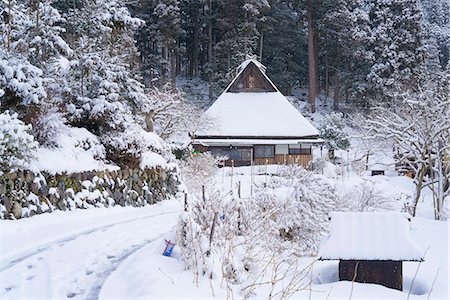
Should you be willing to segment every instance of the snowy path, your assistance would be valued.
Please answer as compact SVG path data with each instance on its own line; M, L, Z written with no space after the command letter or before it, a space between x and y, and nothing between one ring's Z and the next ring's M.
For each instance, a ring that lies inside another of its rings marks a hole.
M166 201L157 205L139 208L94 209L83 211L84 215L74 212L45 215L46 219L39 216L26 220L1 222L1 242L2 246L0 272L1 280L0 298L55 298L96 299L104 282L113 271L128 257L151 242L163 238L163 235L175 225L179 210L178 204L174 201Z

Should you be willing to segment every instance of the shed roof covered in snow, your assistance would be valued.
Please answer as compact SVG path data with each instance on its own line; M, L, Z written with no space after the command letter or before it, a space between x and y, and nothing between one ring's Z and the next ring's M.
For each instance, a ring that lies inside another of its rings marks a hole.
M238 73L236 77L219 97L205 113L215 121L215 128L196 132L196 137L235 138L314 138L318 137L319 133L315 127L306 119L302 115L278 90L265 73L265 68L260 63L253 59L248 59L238 69Z
M423 260L423 254L410 239L409 234L409 222L405 215L400 213L353 213L335 212L331 214L331 228L329 236L322 243L319 253L320 260L383 260L406 261L419 261Z

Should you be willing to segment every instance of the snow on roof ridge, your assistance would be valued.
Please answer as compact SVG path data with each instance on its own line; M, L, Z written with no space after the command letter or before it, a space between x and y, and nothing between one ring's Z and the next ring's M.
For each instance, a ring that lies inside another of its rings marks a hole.
M236 73L237 75L241 73L248 65L249 63L253 62L261 71L261 72L265 74L267 69L262 63L257 60L257 56L255 55L248 55L247 53L246 58L236 69Z
M221 95L227 93L230 88L248 66L250 63L254 63L261 72L261 73L265 78L272 86L275 90L279 92L278 88L276 86L272 81L265 73L266 69L267 68L263 65L253 57L247 55L248 58L237 68L237 74L225 89L222 93Z

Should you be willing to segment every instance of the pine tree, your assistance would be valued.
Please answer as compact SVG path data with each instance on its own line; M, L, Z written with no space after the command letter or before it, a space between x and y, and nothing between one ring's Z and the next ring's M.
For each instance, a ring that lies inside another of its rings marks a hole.
M418 75L423 67L424 58L423 35L423 26L422 28L423 17L421 9L417 0L395 0L391 1L379 0L372 0L370 3L370 10L369 14L372 33L371 43L369 45L371 52L371 68L367 78L371 85L369 93L372 98L394 106L396 97L408 90L416 91L419 81Z
M296 85L301 84L305 82L307 67L306 61L307 49L306 35L300 30L299 25L300 19L297 13L287 3L276 1L272 1L269 9L259 27L264 37L262 45L262 61L267 67L267 71L278 88L286 94L291 94L291 88Z

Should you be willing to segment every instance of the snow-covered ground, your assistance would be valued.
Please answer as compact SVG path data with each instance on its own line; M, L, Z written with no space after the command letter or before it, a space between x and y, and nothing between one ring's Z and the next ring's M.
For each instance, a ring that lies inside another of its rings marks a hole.
M104 282L126 259L152 243L159 243L165 239L176 223L179 211L178 201L169 200L153 205L140 208L125 207L101 208L66 212L56 211L50 214L39 215L32 218L10 221L2 220L0 224L1 234L1 279L0 298L5 299L31 298L50 299L76 298L81 299L96 299Z
M201 277L197 285L191 270L185 270L177 246L171 258L160 255L164 248L164 239L174 239L174 229L181 207L177 200L170 200L142 208L120 207L104 208L66 212L55 212L15 221L1 221L1 285L0 296L4 299L31 298L123 299L128 298L154 299L165 298L187 298L196 299L213 298L222 299L227 297L226 290L218 279L210 281L207 277ZM411 225L411 238L426 254L424 263L403 263L404 292L393 290L379 285L341 282L337 278L337 262L315 262L312 276L314 280L311 288L294 294L293 299L348 299L351 292L353 299L406 299L411 289L410 299L448 299L448 223L433 221L426 199L421 204L421 216L413 219ZM335 179L340 191L350 189L361 181L368 180L385 193L393 195L410 192L413 186L409 178L397 176L357 176L346 174ZM225 189L236 189L240 181L242 198L250 195L251 167L221 168L215 176L216 185ZM254 182L263 182L268 179L269 174L278 172L279 166L255 167ZM315 257L303 257L302 262L305 266L315 260ZM268 294L261 288L254 297L263 297ZM235 298L241 298L241 294L236 290ZM410 289L416 271L413 287ZM401 209L399 204L394 210Z

